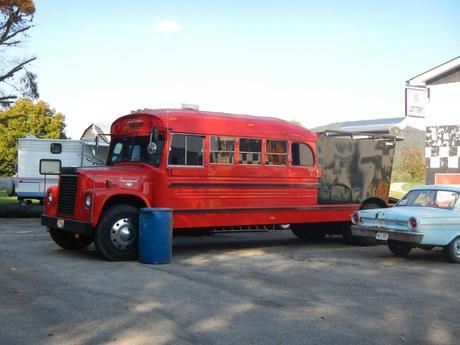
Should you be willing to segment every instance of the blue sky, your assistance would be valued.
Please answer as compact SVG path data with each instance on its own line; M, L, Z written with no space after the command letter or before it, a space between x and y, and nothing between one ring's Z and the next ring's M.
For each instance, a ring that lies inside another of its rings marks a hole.
M38 73L41 98L67 116L67 134L75 139L92 122L109 123L133 109L146 108L179 107L182 102L200 104L200 109L281 117L288 120L297 119L305 126L311 127L337 121L383 117L402 116L404 112L404 84L407 79L460 55L460 1L288 1L139 1L78 1L36 0L35 26L25 47L28 54L38 56L33 68Z

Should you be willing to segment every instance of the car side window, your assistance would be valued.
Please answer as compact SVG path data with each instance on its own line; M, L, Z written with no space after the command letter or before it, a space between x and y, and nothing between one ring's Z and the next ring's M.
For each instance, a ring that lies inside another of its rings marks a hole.
M458 197L453 209L457 211L460 211L460 197Z
M458 194L456 192L446 191L439 191L437 192L436 203L436 207L448 209L452 209L457 199Z

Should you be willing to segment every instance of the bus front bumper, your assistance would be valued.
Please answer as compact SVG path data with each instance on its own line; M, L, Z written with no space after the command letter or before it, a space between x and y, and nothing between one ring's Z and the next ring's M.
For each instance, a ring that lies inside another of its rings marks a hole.
M76 233L84 235L91 235L92 231L91 222L86 222L69 219L66 219L58 217L54 217L42 214L41 219L41 225L51 228L60 229L67 232Z

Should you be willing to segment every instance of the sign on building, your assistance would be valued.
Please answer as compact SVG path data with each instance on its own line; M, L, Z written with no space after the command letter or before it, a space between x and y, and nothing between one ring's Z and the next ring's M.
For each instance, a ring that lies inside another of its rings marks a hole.
M423 87L417 87L407 86L405 90L405 116L425 118L425 114L426 106L428 102L428 89Z

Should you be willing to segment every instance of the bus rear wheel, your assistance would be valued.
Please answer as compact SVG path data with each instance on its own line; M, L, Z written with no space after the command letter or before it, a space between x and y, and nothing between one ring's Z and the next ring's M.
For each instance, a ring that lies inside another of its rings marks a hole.
M139 210L133 206L127 205L117 205L109 208L104 212L101 219L95 235L95 245L98 253L106 259L112 261L118 261L131 260L136 258L138 253L138 226Z
M75 238L75 234L61 230L60 229L50 228L50 233L51 237L55 243L64 249L72 250L76 250L83 249L89 246L93 241L92 236L81 235L77 238Z
M292 233L299 238L304 240L308 240L317 241L323 239L327 234L326 230L321 226L317 224L292 224L290 225Z

